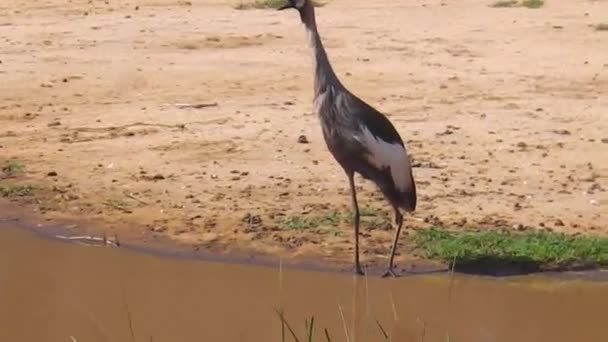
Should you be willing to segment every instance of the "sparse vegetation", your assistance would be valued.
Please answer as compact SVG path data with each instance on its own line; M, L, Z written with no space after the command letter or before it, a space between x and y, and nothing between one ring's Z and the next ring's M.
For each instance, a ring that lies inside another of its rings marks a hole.
M546 231L533 231L517 232L505 230L496 230L481 232L454 232L439 228L418 231L415 237L416 244L424 253L427 257L439 259L445 262L450 262L456 258L462 263L473 263L487 261L491 261L498 264L503 263L532 263L543 266L556 267L566 267L581 265L608 265L608 238L589 236L575 236Z
M512 7L516 7L518 6L518 2L515 0L499 0L491 5L491 7L499 8Z
M499 8L509 8L518 7L535 8L539 8L543 6L545 1L541 0L524 0L520 2L516 0L499 0L490 5L490 7Z
M252 0L250 1L241 1L233 7L240 10L249 9L276 9L284 5L287 0ZM316 1L312 3L316 7L322 7L326 3Z
M608 31L608 23L602 23L594 25L595 30L598 31Z
M9 161L7 161L5 165L2 167L2 171L5 175L9 176L13 176L23 171L24 167L20 162L13 160Z
M279 218L275 221L285 229L294 230L302 230L321 229L322 232L339 235L339 231L337 228L341 223L352 224L352 216L350 211L343 212L333 211L327 211L313 215L302 216L296 215ZM383 215L377 210L370 208L360 208L361 223L361 227L372 226L380 226L390 224L390 222L385 222L387 218L377 218Z
M534 9L542 7L544 5L544 1L542 0L523 0L521 4L524 7Z
M21 197L31 195L36 189L36 187L30 184L10 184L6 185L0 185L0 196L10 198L15 197Z

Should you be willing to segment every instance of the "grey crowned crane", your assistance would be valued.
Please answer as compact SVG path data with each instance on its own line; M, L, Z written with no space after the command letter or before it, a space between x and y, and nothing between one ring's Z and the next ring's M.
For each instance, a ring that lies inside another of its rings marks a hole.
M403 216L399 209L409 212L415 211L417 201L416 188L408 155L400 135L388 119L381 113L349 91L340 81L332 68L318 32L316 23L314 5L310 0L288 0L277 10L295 9L299 12L301 20L307 31L309 43L313 55L314 89L313 108L319 117L325 142L330 152L346 173L350 185L353 213L353 225L355 240L355 273L363 275L359 260L359 227L360 217L353 174L358 173L364 178L374 182L394 209L396 228L387 269L383 276L396 276L394 270L394 256L403 222Z

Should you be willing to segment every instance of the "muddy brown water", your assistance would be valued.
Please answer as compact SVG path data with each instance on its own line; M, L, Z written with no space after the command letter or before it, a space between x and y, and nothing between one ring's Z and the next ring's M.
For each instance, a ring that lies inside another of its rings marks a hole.
M119 248L85 246L44 237L0 222L0 341L281 341L281 325L274 308L283 308L287 319L297 332L303 335L305 318L315 315L316 341L326 341L322 330L327 328L333 341L383 341L378 321L394 341L448 341L508 341L608 341L605 313L608 303L608 283L574 278L565 279L541 276L514 277L502 279L443 274L410 276L396 279L387 279L291 269L222 263L166 257Z

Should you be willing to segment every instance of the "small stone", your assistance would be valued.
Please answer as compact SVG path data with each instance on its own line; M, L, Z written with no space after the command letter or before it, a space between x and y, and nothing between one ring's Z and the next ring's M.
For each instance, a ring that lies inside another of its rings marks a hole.
M305 135L300 135L298 138L298 143L304 144L308 144L309 142L309 141Z
M58 176L57 172L53 171L51 171L47 173L47 176L51 177L55 177Z
M154 175L152 179L155 180L163 180L166 178L161 174L157 174L155 175Z
M246 213L242 219L243 223L244 222L251 225L257 225L262 223L262 220L260 216L258 215L254 215L250 213Z
M554 224L556 225L554 226L561 226L559 227L565 226L564 222L560 219L557 219Z

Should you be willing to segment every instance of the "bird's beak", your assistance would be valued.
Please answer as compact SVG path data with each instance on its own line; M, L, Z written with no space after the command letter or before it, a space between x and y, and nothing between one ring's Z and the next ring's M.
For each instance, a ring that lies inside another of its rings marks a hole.
M285 4L277 9L278 10L283 10L287 9L292 8L294 7L291 1L287 0Z

